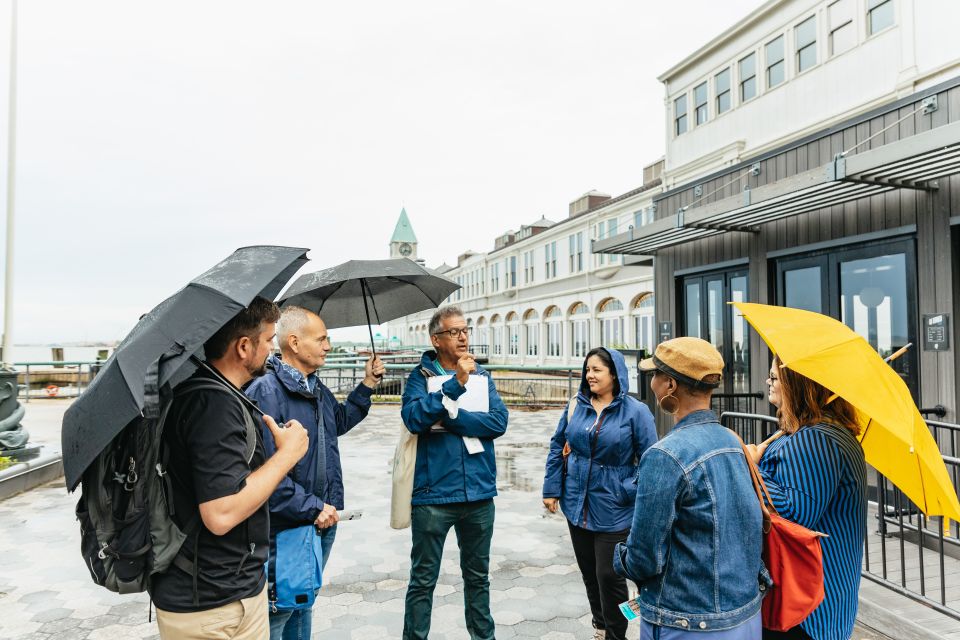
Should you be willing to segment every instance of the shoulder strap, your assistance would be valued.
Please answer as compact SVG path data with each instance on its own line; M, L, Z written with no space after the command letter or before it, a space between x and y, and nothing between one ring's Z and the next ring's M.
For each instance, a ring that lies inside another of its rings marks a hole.
M766 486L756 464L753 460L742 439L736 432L731 429L729 431L735 436L740 445L750 473L752 481L763 515L763 522L764 532L768 532L770 528L771 513L778 515Z
M235 392L219 382L211 379L199 378L190 378L175 389L175 397L181 397L200 390L217 390L230 395L240 406L245 422L246 439L245 456L246 463L250 463L256 448L257 438L257 426L256 421L242 401L236 397Z

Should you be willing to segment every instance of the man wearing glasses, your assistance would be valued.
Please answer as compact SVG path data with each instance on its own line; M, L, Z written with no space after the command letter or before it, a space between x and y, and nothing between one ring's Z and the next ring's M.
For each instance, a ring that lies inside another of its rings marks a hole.
M444 542L451 526L455 530L460 551L460 563L464 586L465 618L468 631L472 640L494 640L494 625L489 606L489 559L495 512L493 498L496 494L496 465L493 440L506 432L508 413L488 373L478 366L468 348L470 330L459 307L448 306L437 311L428 325L434 350L425 352L420 363L408 377L402 400L401 415L406 428L418 437L412 501L412 542L410 578L406 596L403 638L407 640L425 640L429 635L434 590L440 570ZM473 394L478 381L487 391L488 411L470 411L459 408L460 399L467 393L468 381ZM436 376L450 376L431 393L428 380Z
M365 418L371 405L370 396L386 369L379 358L372 357L366 362L364 379L350 394L344 403L338 403L333 394L318 378L317 371L324 363L331 346L324 322L318 315L300 307L290 306L283 309L276 329L281 356L272 355L267 362L268 371L247 388L246 395L258 402L260 408L281 424L292 419L300 421L309 433L309 450L294 468L279 484L269 500L271 556L275 557L276 533L288 529L314 523L321 535L322 565L326 565L335 537L339 510L344 509L344 493L338 439ZM278 610L270 608L270 639L310 638L312 609ZM267 456L272 455L275 448L273 437L268 429L262 431ZM272 584L277 579L270 575Z

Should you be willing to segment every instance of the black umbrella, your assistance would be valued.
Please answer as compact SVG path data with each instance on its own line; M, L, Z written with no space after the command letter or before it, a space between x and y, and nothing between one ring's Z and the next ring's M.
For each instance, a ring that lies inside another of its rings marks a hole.
M355 326L366 322L375 354L371 324L381 324L414 313L436 307L460 286L451 280L406 258L385 260L353 260L325 270L303 275L295 281L279 300L282 305L297 305L320 314L327 328Z
M148 384L155 389L168 384L173 386L193 373L205 342L258 295L272 300L307 260L306 249L276 246L254 246L239 249L144 315L117 348L87 389L69 408L63 417L62 434L63 461L67 487L73 491L86 468L125 426L147 409Z

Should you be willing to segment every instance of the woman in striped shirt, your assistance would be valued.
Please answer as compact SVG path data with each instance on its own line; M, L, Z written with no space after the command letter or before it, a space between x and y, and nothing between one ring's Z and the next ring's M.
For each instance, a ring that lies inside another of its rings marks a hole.
M847 640L853 631L857 609L863 545L866 526L866 470L863 451L857 439L859 425L854 407L841 398L830 400L832 393L817 383L787 368L781 368L779 359L774 358L767 383L769 387L769 401L776 406L782 435L766 447L761 445L755 449L759 470L769 490L775 507L780 515L807 528L827 534L821 541L824 565L825 599L798 627L782 633L764 630L763 639Z

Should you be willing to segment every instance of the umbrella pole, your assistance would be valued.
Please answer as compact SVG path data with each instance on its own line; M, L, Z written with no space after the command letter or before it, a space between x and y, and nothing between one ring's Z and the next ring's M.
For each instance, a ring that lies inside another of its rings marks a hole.
M372 352L372 357L376 357L375 345L373 337L369 311L367 300L367 294L369 291L365 278L360 278L361 287L361 291L363 298L366 317L371 344Z

